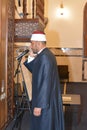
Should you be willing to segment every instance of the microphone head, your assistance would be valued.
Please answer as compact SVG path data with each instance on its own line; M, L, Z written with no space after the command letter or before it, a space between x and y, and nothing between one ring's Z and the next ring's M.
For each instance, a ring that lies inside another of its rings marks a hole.
M15 58L18 60L20 59L29 52L28 48L27 50L25 50L19 55L17 55L19 56Z
M29 49L26 49L25 52L28 53L29 51Z

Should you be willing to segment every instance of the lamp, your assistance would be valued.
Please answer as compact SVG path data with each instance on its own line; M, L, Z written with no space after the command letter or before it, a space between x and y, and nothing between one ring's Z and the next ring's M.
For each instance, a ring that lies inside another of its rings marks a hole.
M61 0L57 10L57 14L58 18L68 18L70 15L70 11L66 6L65 4L64 6L63 0Z
M63 2L61 2L60 7L60 15L63 15L64 13L64 9Z

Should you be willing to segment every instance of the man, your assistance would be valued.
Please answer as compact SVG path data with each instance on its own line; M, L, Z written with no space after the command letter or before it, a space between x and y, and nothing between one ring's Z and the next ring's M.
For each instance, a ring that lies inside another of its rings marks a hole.
M62 105L62 101L60 87L60 83L58 73L57 65L55 57L52 53L47 47L46 49L46 37L44 32L39 31L35 31L32 33L31 40L31 49L33 52L30 51L30 55L27 61L24 62L24 64L32 73L32 109L31 122L31 126L30 130L64 130L64 122Z

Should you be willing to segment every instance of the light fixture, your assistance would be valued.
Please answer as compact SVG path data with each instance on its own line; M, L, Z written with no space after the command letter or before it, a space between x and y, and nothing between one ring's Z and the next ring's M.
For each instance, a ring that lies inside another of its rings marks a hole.
M63 0L61 0L60 7L59 6L60 10L60 15L63 15L64 13L64 9Z
M63 0L60 0L59 7L57 9L57 17L60 18L64 18L62 19L67 18L70 16L70 11L69 10L64 4Z
M64 9L63 2L61 2L60 7L60 15L63 15L64 13Z

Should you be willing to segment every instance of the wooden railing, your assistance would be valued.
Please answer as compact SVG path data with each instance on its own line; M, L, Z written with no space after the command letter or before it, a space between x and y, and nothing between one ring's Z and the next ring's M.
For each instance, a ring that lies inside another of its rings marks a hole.
M44 13L44 0L33 0L32 3L32 12L31 10L32 14L32 18L28 19L27 16L27 11L26 7L27 5L27 1L25 0L23 0L23 18L19 19L15 19L15 34L14 38L15 42L27 42L31 39L29 39L31 35L31 33L35 30L44 30L45 26Z

